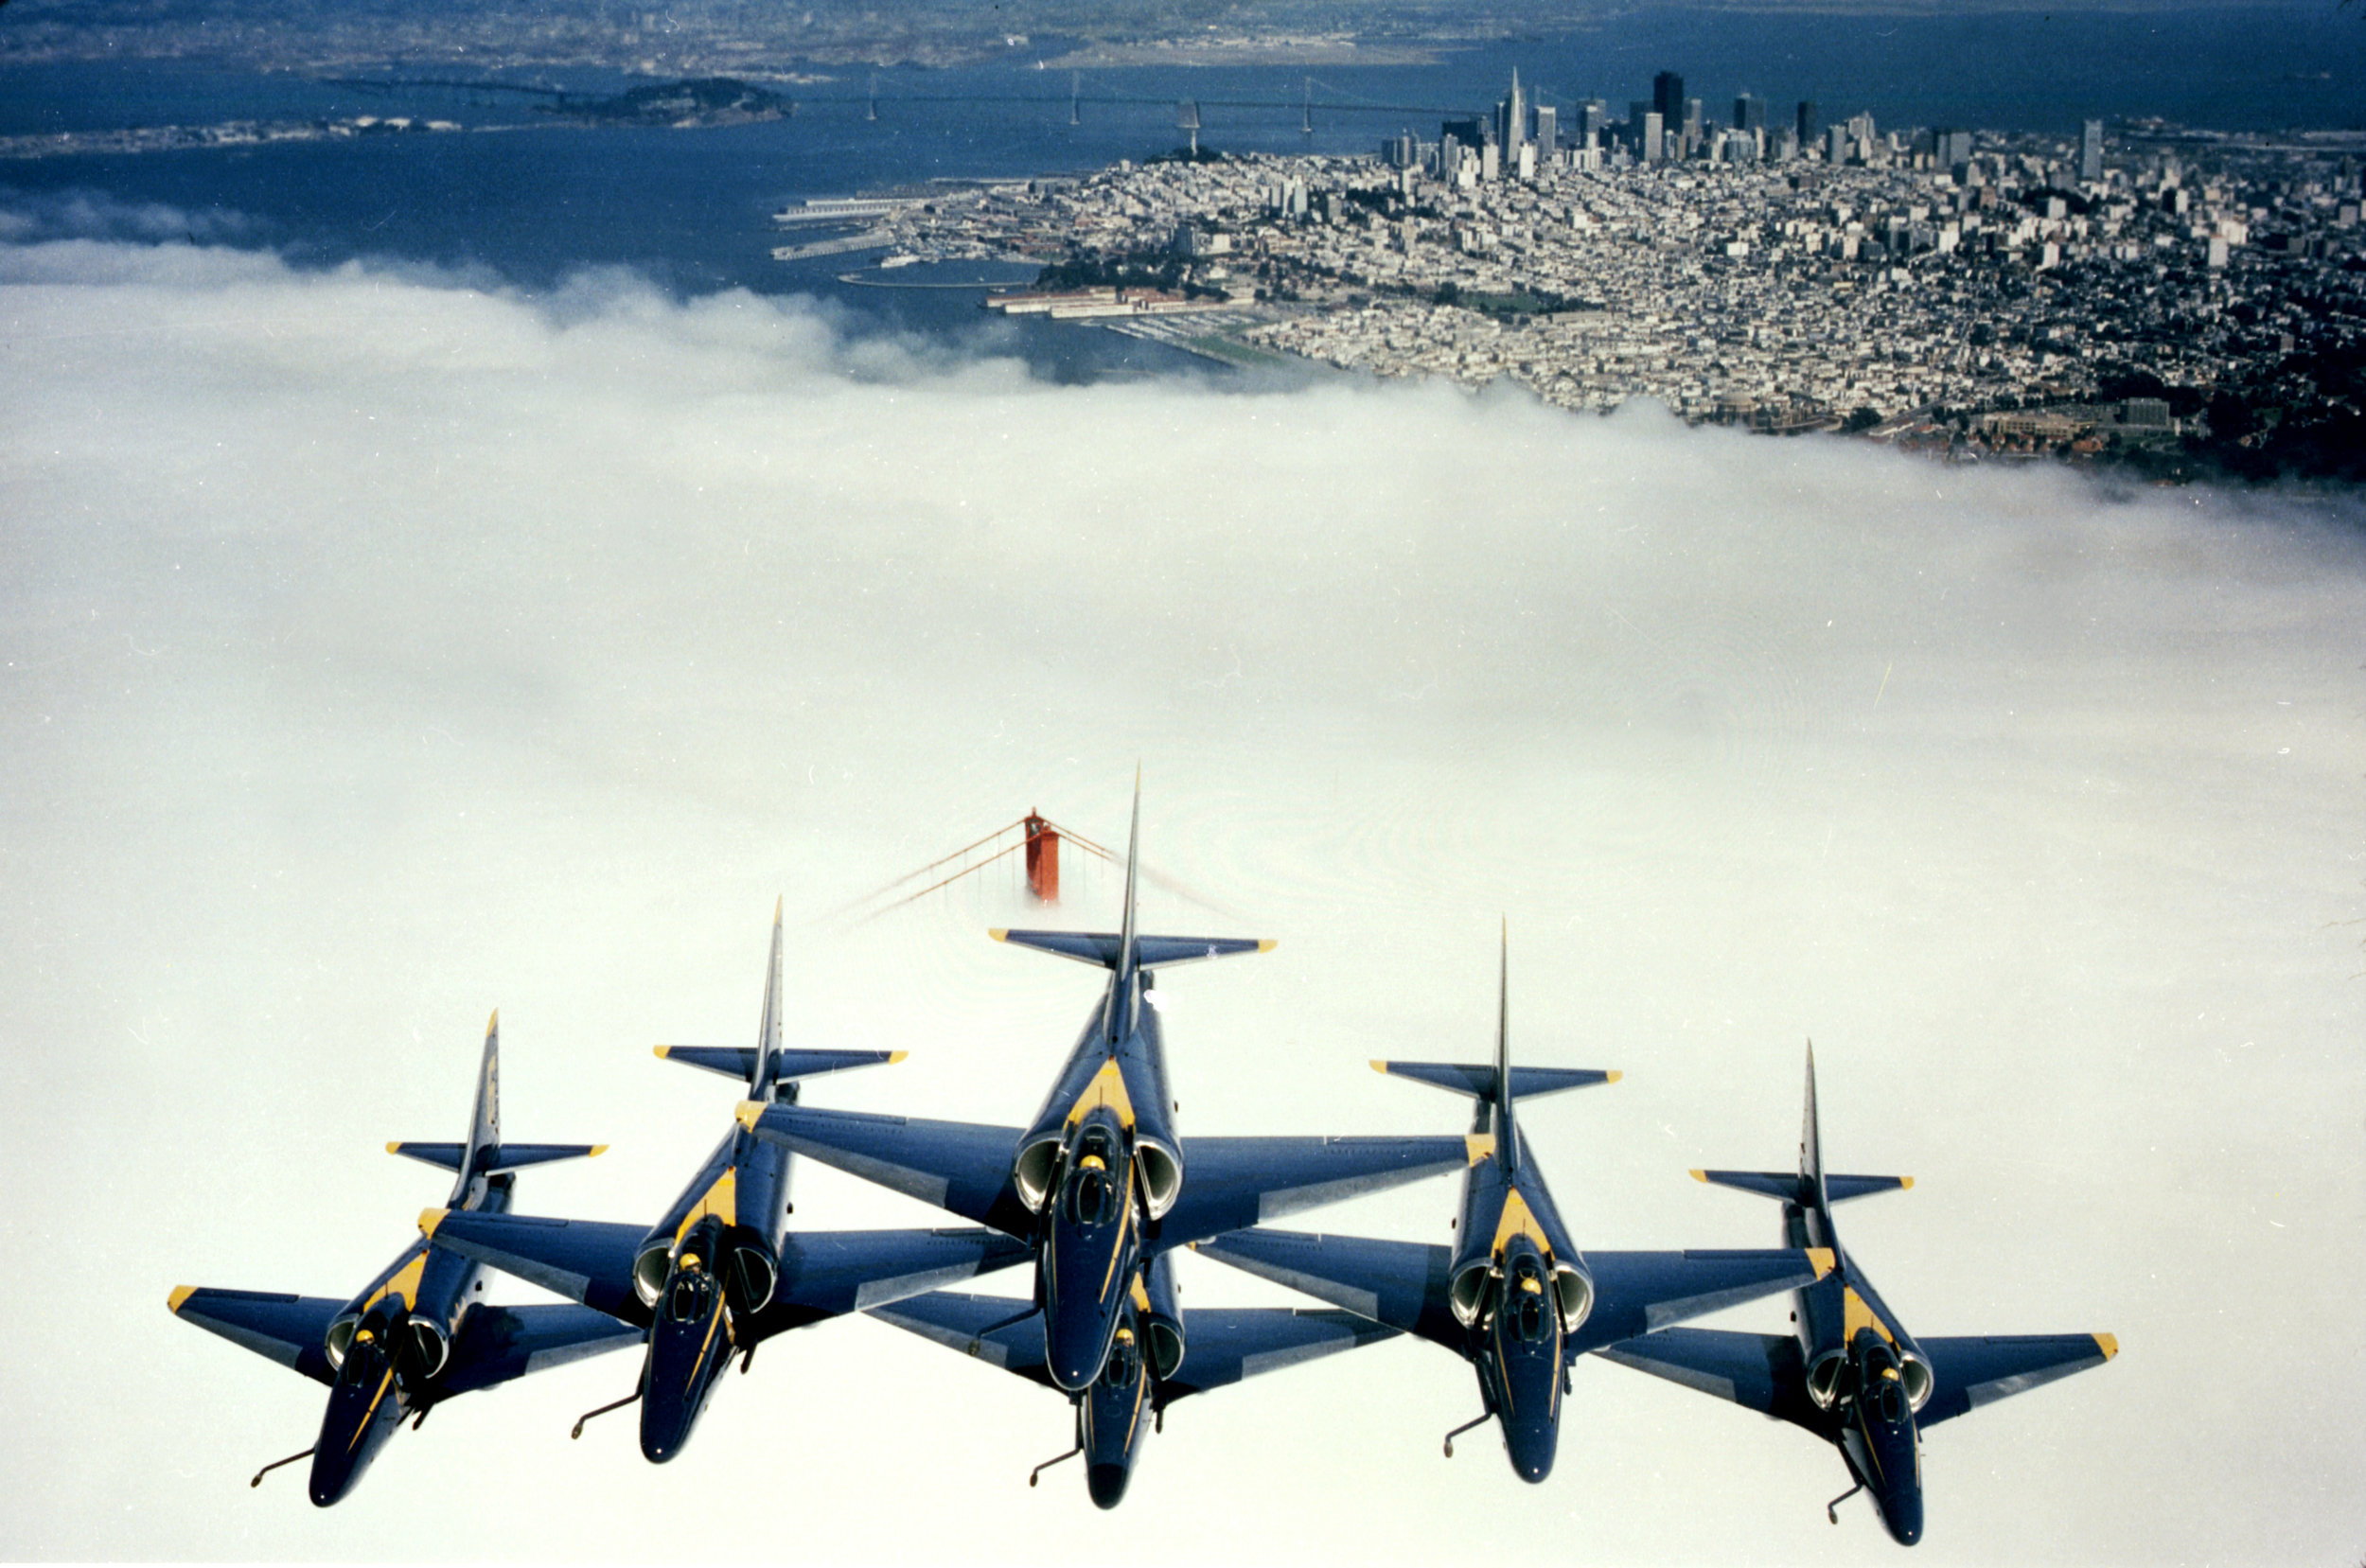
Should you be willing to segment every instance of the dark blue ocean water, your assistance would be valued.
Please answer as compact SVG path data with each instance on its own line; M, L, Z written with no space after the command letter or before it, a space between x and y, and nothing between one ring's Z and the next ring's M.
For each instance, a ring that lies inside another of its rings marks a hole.
M799 90L800 114L776 123L702 130L596 130L554 123L519 97L415 88L387 93L293 77L141 62L0 67L0 135L180 124L404 115L455 120L476 131L135 155L69 155L0 163L0 211L49 213L26 233L53 232L71 197L82 215L125 203L150 210L142 237L159 239L156 209L189 215L186 238L270 246L309 266L376 255L486 271L537 291L587 265L626 265L681 293L733 288L825 293L882 327L964 333L980 323L974 295L846 288L836 277L861 258L776 264L769 213L788 202L941 177L998 177L1078 171L1174 148L1176 100L1199 103L1205 144L1236 150L1365 151L1404 125L1435 136L1439 117L1492 105L1513 71L1549 101L1601 96L1619 113L1663 68L1678 70L1713 116L1743 89L1769 98L1777 116L1812 97L1827 120L1869 109L1883 126L1936 124L2074 132L2081 117L2147 115L2227 130L2366 126L2366 7L2320 4L2185 10L2151 16L2006 12L1979 15L1863 17L1651 9L1580 34L1499 43L1419 66L1053 71L1027 60L952 70L849 71ZM1019 332L1030 357L1061 375L1171 368L1181 356L1111 336L1037 322ZM621 78L540 79L575 91L612 91Z

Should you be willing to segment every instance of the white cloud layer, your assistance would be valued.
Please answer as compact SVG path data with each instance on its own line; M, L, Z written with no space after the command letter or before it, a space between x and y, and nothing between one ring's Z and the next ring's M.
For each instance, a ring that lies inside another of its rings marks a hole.
M650 1060L655 1040L742 1042L755 1027L765 915L786 893L792 1039L910 1048L906 1065L829 1083L821 1103L1021 1121L1093 997L1085 973L988 944L978 929L1027 916L1004 879L850 930L821 916L1031 806L1114 842L1138 758L1152 863L1147 925L1282 938L1275 955L1180 974L1164 986L1185 1131L1439 1131L1459 1108L1364 1070L1368 1056L1476 1057L1492 1041L1494 920L1510 917L1514 1048L1523 1061L1625 1068L1619 1087L1539 1104L1530 1128L1580 1241L1604 1246L1770 1244L1773 1213L1682 1172L1793 1159L1801 1041L1818 1041L1831 1162L1920 1180L1843 1215L1851 1247L1917 1333L2115 1330L2120 1361L1930 1435L1928 1562L2348 1559L2366 1540L2366 1373L2352 1347L2361 1270L2360 514L2355 505L2100 485L2061 470L1958 471L1853 446L1693 432L1647 410L1602 421L1435 387L1046 386L1015 363L847 334L817 308L733 294L677 304L613 275L533 302L413 269L294 273L266 255L107 243L51 217L0 253L0 1018L10 1339L0 1556L1461 1560L1474 1540L1606 1560L1894 1560L1869 1511L1821 1519L1843 1467L1809 1437L1607 1365L1580 1366L1552 1480L1524 1488L1486 1441L1441 1460L1438 1437L1478 1407L1471 1374L1430 1346L1390 1344L1178 1406L1109 1519L1068 1470L1021 1483L1069 1434L1056 1399L868 1321L788 1336L724 1387L682 1462L644 1466L624 1414L566 1441L573 1417L630 1386L628 1360L600 1360L444 1408L329 1513L253 1468L311 1440L321 1391L166 1314L179 1282L345 1295L393 1253L444 1185L378 1144L458 1135L484 1013L503 1007L508 1130L616 1143L606 1160L528 1176L524 1210L653 1218L724 1125L729 1086ZM932 1223L921 1208L801 1166L796 1224ZM1453 1196L1443 1183L1315 1223L1440 1241ZM1191 1259L1192 1300L1282 1298ZM1110 920L1116 883L1071 873L1073 922Z

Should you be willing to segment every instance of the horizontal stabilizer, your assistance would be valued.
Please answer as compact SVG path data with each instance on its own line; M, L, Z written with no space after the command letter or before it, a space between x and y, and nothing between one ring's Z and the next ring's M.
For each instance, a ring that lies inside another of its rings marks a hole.
M609 1145L542 1144L495 1144L485 1152L478 1174L488 1174L576 1157L593 1157L605 1152ZM459 1143L396 1142L385 1145L388 1153L401 1154L457 1173L461 1170L468 1147Z
M773 1082L780 1083L861 1066L900 1062L908 1054L902 1051L778 1049L773 1054ZM678 1062L734 1078L743 1084L750 1083L755 1055L754 1048L660 1045L654 1050L659 1058Z
M1476 1064L1373 1061L1374 1069L1387 1075L1404 1078L1473 1098L1491 1100L1496 1097L1496 1071L1493 1064ZM1527 1099L1564 1090L1619 1082L1622 1074L1616 1070L1514 1067L1510 1070L1510 1088L1514 1100Z
M1138 966L1147 969L1170 967L1179 963L1243 953L1270 951L1276 944L1272 940L1139 936L1135 939ZM995 939L1015 945L1030 947L1106 968L1117 968L1121 939L1117 933L1086 933L996 928L989 932Z
M1696 1180L1756 1193L1781 1201L1804 1203L1811 1200L1803 1195L1803 1179L1796 1173L1696 1170L1691 1172ZM1880 1192L1911 1189L1915 1178L1879 1175L1828 1174L1824 1177L1827 1203L1834 1204Z

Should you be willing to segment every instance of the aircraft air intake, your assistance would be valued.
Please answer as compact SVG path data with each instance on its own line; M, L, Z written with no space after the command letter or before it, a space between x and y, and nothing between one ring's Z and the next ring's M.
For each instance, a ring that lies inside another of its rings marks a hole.
M396 1343L401 1348L399 1359L405 1382L413 1383L430 1381L441 1372L449 1360L450 1336L446 1327L431 1318L415 1314L408 1318Z
M1180 1195L1183 1179L1182 1162L1174 1151L1163 1144L1137 1135L1136 1160L1150 1220L1154 1222L1163 1217Z
M636 1257L632 1271L632 1283L635 1294L644 1306L652 1308L656 1306L672 1267L672 1244L669 1239L659 1237L646 1243Z
M778 1258L758 1231L748 1225L733 1226L724 1239L724 1256L728 1261L723 1270L727 1304L736 1315L745 1317L762 1310L773 1297L779 1275Z
M1061 1132L1054 1130L1020 1151L1014 1164L1013 1180L1019 1200L1030 1212L1040 1213L1051 1188L1063 1145Z
M1495 1277L1491 1260L1483 1257L1473 1260L1454 1276L1449 1289L1449 1306L1457 1321L1467 1328L1479 1321L1488 1301Z
M1829 1410L1840 1397L1846 1383L1847 1357L1844 1350L1833 1349L1817 1358L1808 1368L1805 1378L1806 1392L1819 1410Z
M1934 1386L1934 1378L1930 1365L1918 1352L1909 1350L1900 1355L1899 1372L1910 1408L1918 1414L1930 1399Z
M348 1312L337 1317L329 1326L324 1337L324 1352L332 1370L341 1370L361 1319L360 1313Z
M1563 1333L1573 1333L1586 1321L1594 1307L1595 1288L1591 1277L1572 1263L1563 1262L1556 1265L1554 1273L1554 1287Z

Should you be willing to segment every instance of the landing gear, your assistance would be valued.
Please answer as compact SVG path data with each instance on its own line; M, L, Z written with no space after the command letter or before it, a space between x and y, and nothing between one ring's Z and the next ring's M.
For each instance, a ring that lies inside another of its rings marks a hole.
M1861 1480L1847 1491L1827 1504L1827 1521L1836 1525L1838 1522L1836 1510L1839 1503L1845 1501L1864 1489L1863 1484Z

